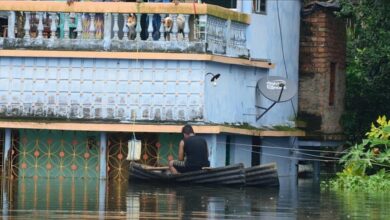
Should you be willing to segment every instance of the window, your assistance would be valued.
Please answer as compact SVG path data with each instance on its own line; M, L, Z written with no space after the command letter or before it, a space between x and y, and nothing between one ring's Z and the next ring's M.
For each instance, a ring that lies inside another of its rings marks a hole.
M211 4L216 5L227 8L236 8L236 0L203 0L202 2L207 4Z
M329 88L329 106L333 106L335 101L335 86L336 70L337 66L336 63L331 63L330 66L330 71Z
M266 12L266 0L253 0L253 11L254 13L265 14Z

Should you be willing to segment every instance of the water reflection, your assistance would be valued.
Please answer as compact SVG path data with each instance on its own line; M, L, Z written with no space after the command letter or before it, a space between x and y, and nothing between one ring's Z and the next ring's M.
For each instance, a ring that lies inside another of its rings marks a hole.
M321 192L317 183L310 180L304 181L287 181L288 184L282 184L280 189L276 188L261 189L257 188L212 186L168 185L162 185L155 183L142 183L122 181L101 181L93 179L63 179L25 179L1 181L1 204L2 210L0 219L45 219L49 218L98 219L219 219L227 218L236 219L337 219L355 218L390 219L390 193L384 193L377 195L357 193L345 193Z
M203 186L184 186L180 185L170 186L162 186L154 184L133 184L129 186L127 197L133 201L134 197L139 197L140 217L143 218L164 217L169 218L201 218L218 219L226 217L244 217L259 216L263 209L277 206L277 202L276 198L278 191L277 189L270 189L266 191L260 191L255 188L236 188L217 186L219 187Z

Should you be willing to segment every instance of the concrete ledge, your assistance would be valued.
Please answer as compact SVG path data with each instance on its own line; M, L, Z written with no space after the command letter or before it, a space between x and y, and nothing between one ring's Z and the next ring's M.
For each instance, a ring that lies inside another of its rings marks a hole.
M216 55L204 54L194 54L172 53L163 53L141 52L110 52L88 51L65 51L43 50L0 50L0 57L29 57L52 58L81 58L104 59L127 59L132 60L136 59L153 60L182 60L203 61L207 61L221 63L238 65L255 67L262 68L266 68L270 69L275 67L275 64L271 63L267 61L257 61L245 59L220 56Z
M160 124L149 124L113 123L71 122L36 122L14 121L0 121L0 128L23 129L33 129L56 130L85 131L108 132L135 132L158 133L180 133L183 125L176 124L172 125ZM224 133L255 136L276 137L305 136L305 132L297 130L295 131L282 131L270 130L250 129L238 128L216 125L193 125L194 131L201 134L217 134Z
M191 41L193 42L179 41L140 41L138 42L134 40L122 41L111 40L109 46L105 45L104 40L98 39L54 39L32 39L28 40L21 38L10 39L8 38L4 39L0 44L0 49L9 50L19 50L22 48L23 50L66 51L90 51L97 52L101 51L108 52L135 52L168 53L181 53L202 54L206 54L206 44L203 42Z

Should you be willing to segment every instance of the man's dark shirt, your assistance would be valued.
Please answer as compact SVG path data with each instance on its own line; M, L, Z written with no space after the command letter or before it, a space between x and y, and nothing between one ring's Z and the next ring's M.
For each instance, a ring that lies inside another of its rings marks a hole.
M190 137L184 140L184 153L186 157L186 167L192 167L196 168L201 169L201 167L206 167L210 166L210 164L208 158L208 154L207 145L206 141L202 138L197 136L190 136Z

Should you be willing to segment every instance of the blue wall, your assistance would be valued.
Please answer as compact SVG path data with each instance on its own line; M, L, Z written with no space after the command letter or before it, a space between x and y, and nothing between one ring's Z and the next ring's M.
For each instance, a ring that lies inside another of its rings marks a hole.
M0 63L0 115L7 117L40 117L82 119L93 119L131 121L134 114L137 120L156 121L203 121L209 123L228 124L239 124L246 123L256 126L262 126L261 122L256 122L256 106L255 86L258 79L267 75L269 69L262 69L235 65L196 61L185 61L139 60L141 61L105 59L36 58L1 58ZM210 81L211 77L208 72L221 74L216 87ZM277 118L282 117L278 112Z
M270 70L269 75L286 77L294 82L298 85L299 44L300 22L300 18L301 0L294 0L284 1L286 0L273 1L267 0L267 14L252 14L252 1L243 1L243 11L246 13L251 13L251 23L248 28L247 33L247 43L252 58L264 59L268 59L275 63L276 67ZM298 101L297 95L289 102L281 103L274 106L259 122L267 125L280 124L289 124L294 117L294 111L298 109L297 105ZM269 106L272 102L263 97L261 101L261 106ZM283 39L284 59L283 58L281 38ZM280 26L279 27L278 10L279 7Z
M1 57L0 62L0 115L18 117L43 117L81 119L104 119L130 121L132 115L136 115L137 120L170 121L185 121L202 120L204 105L203 101L204 93L204 63L195 61L168 61L95 59L43 58L9 58Z
M230 135L230 147L229 164L235 164L242 163L246 167L250 167L251 163L252 137L250 136L234 135ZM227 134L216 134L214 135L199 135L206 139L209 149L209 154L210 165L213 167L218 167L225 166L227 150L226 149L226 140Z
M230 162L231 164L242 163L243 163L245 167L249 167L251 166L252 156L252 137L250 136L234 135L236 136L232 136L231 141Z
M276 162L278 169L278 173L280 177L292 176L296 176L297 172L297 164L296 155L293 149L298 147L298 141L293 137L287 137L285 138L262 138L261 143L262 148L261 149L261 157L260 159L262 164L264 164L272 162Z
M213 63L207 63L207 71L214 73L220 73L221 75L217 82L217 86L213 86L208 75L205 81L205 119L210 122L223 124L224 123L248 123L254 125L259 125L256 121L255 115L256 111L255 104L256 104L255 91L256 81L267 74L268 70L249 67L245 67L236 65L228 65Z

